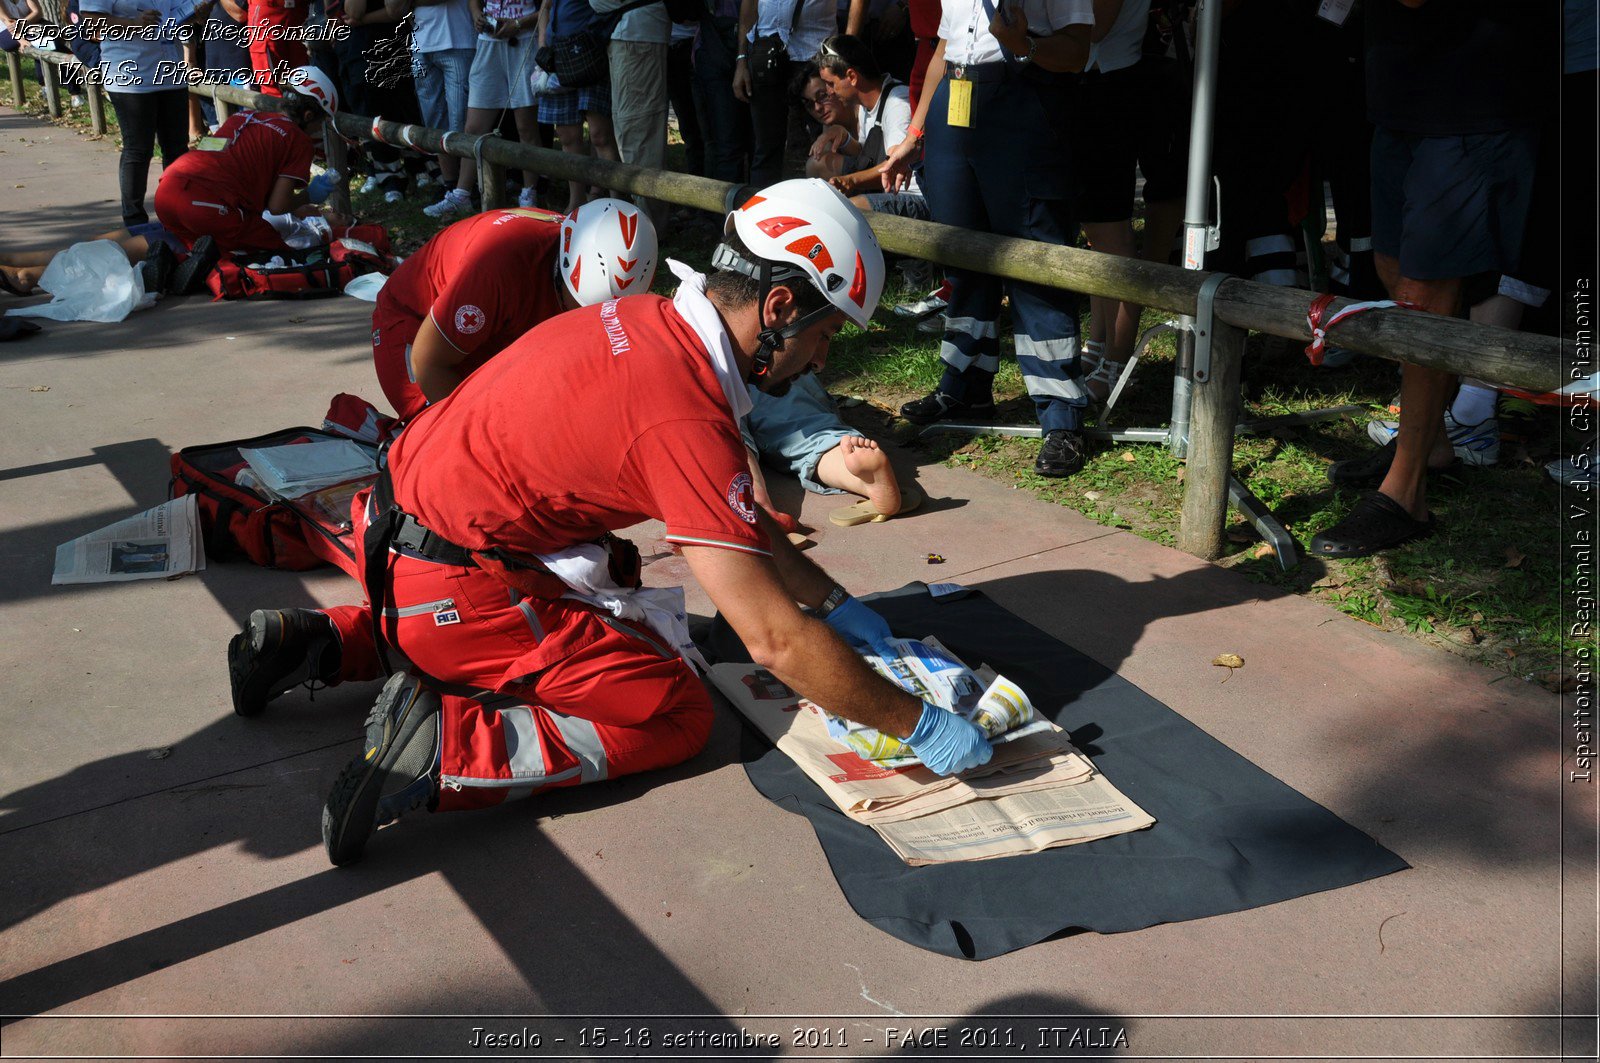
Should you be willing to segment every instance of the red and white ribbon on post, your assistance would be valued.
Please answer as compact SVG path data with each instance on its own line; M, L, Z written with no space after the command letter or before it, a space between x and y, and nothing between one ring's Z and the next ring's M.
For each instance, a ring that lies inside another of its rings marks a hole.
M1305 349L1306 355L1313 366L1322 366L1326 348L1327 332L1344 319L1370 310L1391 308L1420 309L1415 303L1391 300L1379 300L1351 303L1329 316L1327 312L1337 297L1331 294L1322 294L1309 305L1306 321L1312 336L1311 342Z

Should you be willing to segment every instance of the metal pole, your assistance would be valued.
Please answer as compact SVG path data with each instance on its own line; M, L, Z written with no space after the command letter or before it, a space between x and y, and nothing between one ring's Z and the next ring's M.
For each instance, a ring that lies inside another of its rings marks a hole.
M1212 230L1210 215L1211 159L1215 123L1217 64L1223 0L1199 0L1195 44L1195 63L1184 231L1184 268L1202 270ZM1170 425L1169 448L1176 457L1186 457L1193 391L1192 372L1194 341L1194 318L1184 317L1181 322Z

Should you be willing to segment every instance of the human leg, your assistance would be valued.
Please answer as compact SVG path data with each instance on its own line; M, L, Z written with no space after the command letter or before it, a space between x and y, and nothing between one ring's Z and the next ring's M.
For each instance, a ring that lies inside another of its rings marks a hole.
M108 92L121 132L123 143L119 159L119 182L122 218L125 226L133 226L150 220L144 204L148 181L149 167L153 154L157 136L155 93Z
M748 105L735 98L731 90L737 46L737 17L722 17L702 20L693 74L698 96L707 113L703 126L706 138L706 176L722 181L741 182L745 179L751 140L751 111Z
M579 124L558 124L555 128L562 150L566 153L583 156L589 153L588 145L583 134L583 125ZM569 197L565 212L570 214L587 200L587 188L585 183L580 181L568 181Z
M667 73L668 48L666 44L612 40L609 45L612 122L614 134L621 162L659 170L664 164L666 143L668 96ZM635 197L636 204L653 216L660 215L661 205L656 201Z

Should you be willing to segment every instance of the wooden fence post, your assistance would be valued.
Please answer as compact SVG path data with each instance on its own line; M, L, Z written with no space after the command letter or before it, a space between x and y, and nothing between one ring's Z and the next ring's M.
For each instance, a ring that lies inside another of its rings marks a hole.
M52 118L61 118L63 111L61 100L61 88L59 70L58 66L54 63L40 59L36 61L42 69L47 109L49 114Z
M1210 363L1206 379L1194 379L1189 440L1178 547L1186 552L1209 561L1222 557L1225 547L1224 527L1229 499L1229 481L1232 476L1235 429L1241 406L1241 370L1247 331L1214 319L1212 323Z
M107 131L105 108L106 101L97 70L85 68L85 93L92 129L95 134L104 135Z
M500 209L509 205L509 198L506 191L508 172L506 165L479 158L477 170L482 210Z
M328 169L340 173L340 179L336 182L328 197L328 205L337 212L349 216L352 211L349 188L350 172L348 145L331 122L324 125L324 152Z
M15 52L7 52L6 58L11 85L14 106L21 109L26 103L25 89L20 56Z

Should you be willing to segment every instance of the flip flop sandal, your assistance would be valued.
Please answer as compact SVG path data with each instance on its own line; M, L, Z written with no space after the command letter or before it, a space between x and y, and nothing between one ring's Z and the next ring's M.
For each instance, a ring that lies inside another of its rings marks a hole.
M901 489L901 508L894 515L886 515L878 512L869 499L862 499L853 504L834 510L829 517L831 524L842 527L850 527L869 522L880 523L900 515L914 511L923 503L924 497L917 487L907 485Z
M1362 497L1353 507L1345 519L1315 537L1310 546L1311 553L1322 557L1345 558L1362 557L1434 535L1437 530L1437 521L1431 513L1425 521L1414 520L1400 504L1379 492Z
M1092 401L1109 407L1126 387L1132 376L1132 369L1138 365L1136 360L1130 364L1102 358L1093 370L1080 378L1080 382L1088 391Z

